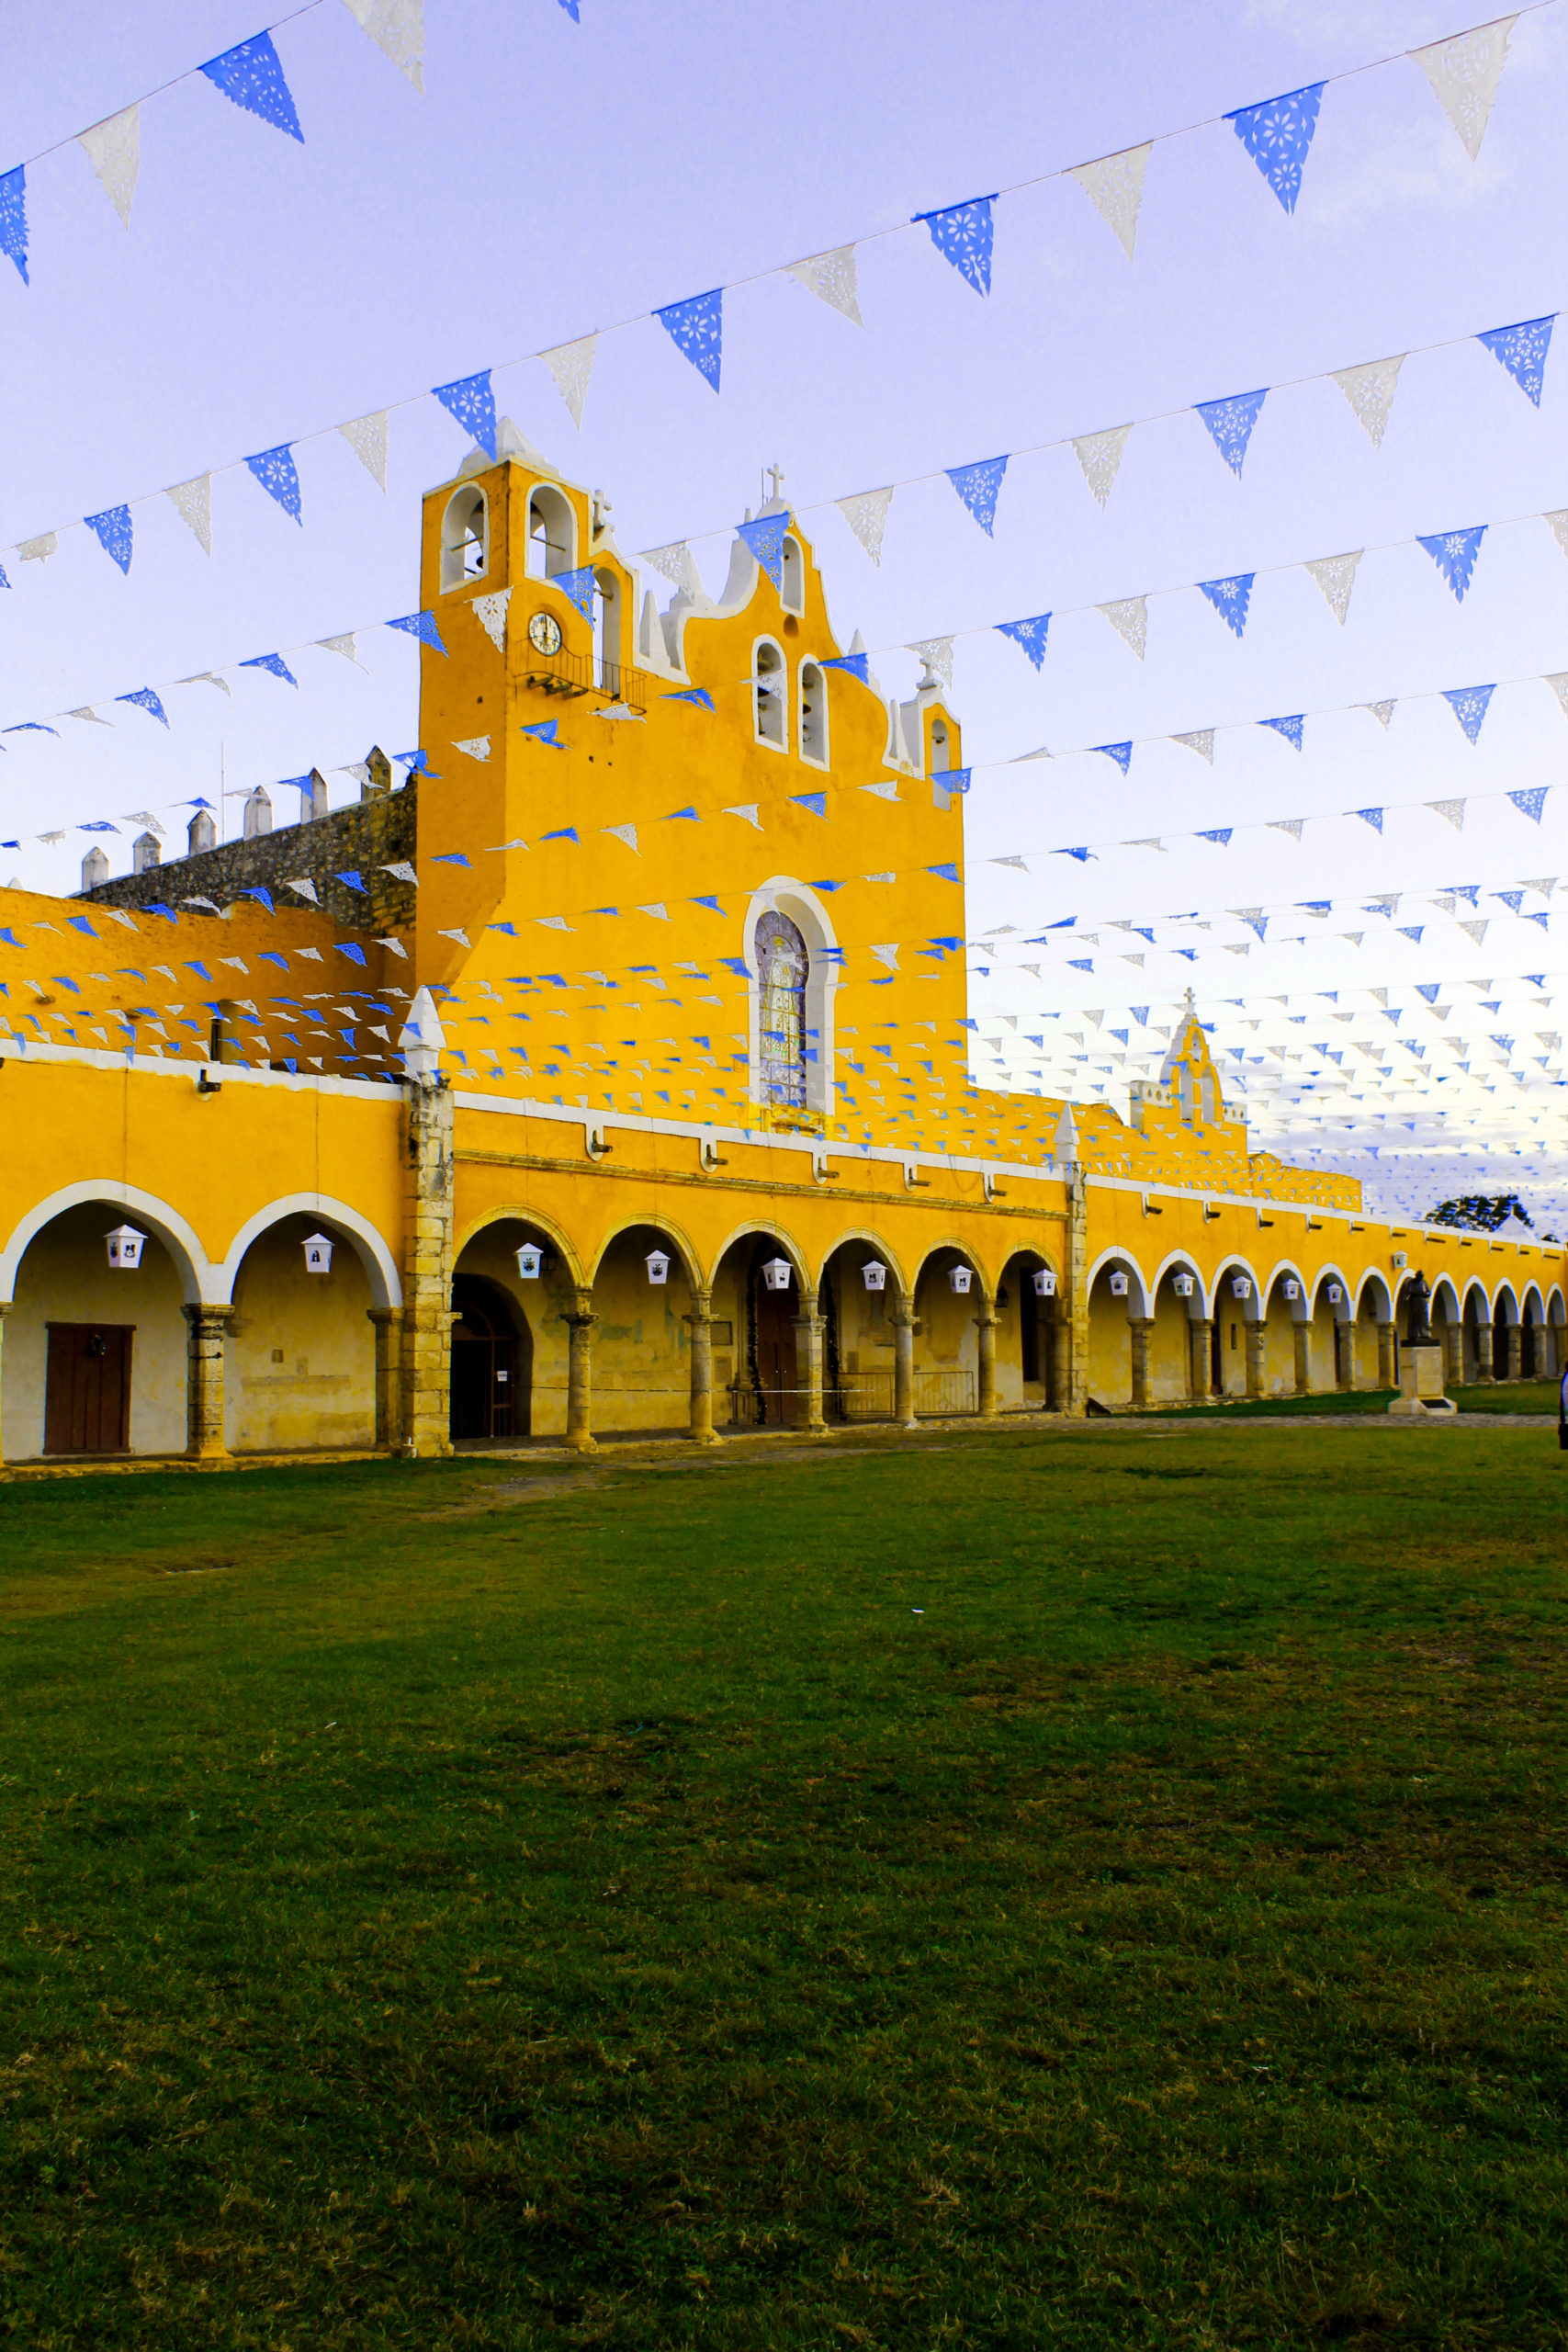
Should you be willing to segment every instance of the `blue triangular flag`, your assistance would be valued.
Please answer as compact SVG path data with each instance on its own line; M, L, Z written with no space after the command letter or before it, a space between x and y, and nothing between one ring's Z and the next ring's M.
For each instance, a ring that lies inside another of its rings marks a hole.
M927 225L936 247L978 293L988 296L990 286L993 235L993 195L970 200L943 209L917 213L911 221Z
M1250 573L1196 584L1238 638L1244 633L1255 574Z
M0 731L6 734L23 731L37 731L48 733L58 738L58 730L41 722L19 722Z
M428 862L434 864L446 864L470 870L469 862L463 853L447 853L446 854L432 854Z
M715 710L715 705L708 690L699 687L693 687L662 694L660 699L694 704L711 712Z
M76 830L90 832L118 832L118 827L109 820L88 820L78 825Z
M522 727L520 731L524 736L553 748L565 749L569 747L559 743L557 735L558 720L552 719Z
M551 584L561 591L592 624L592 601L596 586L593 570L591 565L560 571L551 575Z
M141 708L155 718L167 728L169 724L164 707L156 692L149 687L115 697L116 701L132 704Z
M860 652L824 660L819 665L824 671L840 670L853 675L863 684L870 684L869 653Z
M411 615L389 620L385 626L411 634L423 644L430 647L445 655L447 651L440 637L433 611L421 611Z
M1464 689L1444 690L1444 697L1450 704L1469 741L1473 745L1476 741L1495 686L1489 684Z
M559 0L559 4L574 23L581 24L580 6L580 0Z
M1480 546L1487 526L1480 526L1440 535L1418 536L1418 542L1438 566L1458 601L1461 602L1470 584Z
M1303 750L1304 725L1304 713L1291 716L1270 718L1258 723L1277 731L1299 752Z
M1514 806L1533 821L1540 823L1548 787L1540 786L1509 792L1507 796Z
M434 395L463 428L468 432L492 459L497 456L496 433L496 413L489 369L432 389Z
M826 806L825 794L809 792L788 796L792 800L820 819L826 820Z
M719 390L722 353L722 291L721 288L675 304L657 309L655 313L677 346L716 391Z
M1009 461L1005 455L987 461L979 461L960 468L947 469L947 477L964 503L987 536L992 534L998 495Z
M1544 368L1556 313L1480 334L1476 337L1506 368L1534 405L1540 407L1543 387Z
M1042 668L1046 648L1047 636L1051 615L1046 613L1031 618L996 625L998 632L1010 639L1023 650L1037 672Z
M1417 992L1430 1004L1435 1004L1441 989L1441 983L1416 984Z
M302 526L299 482L290 446L286 444L267 451L247 457L243 461L259 483L290 516Z
M662 821L687 820L701 822L700 819L694 806L687 806L668 814Z
M558 839L568 840L578 845L581 845L579 833L574 826L568 826L540 835L541 842Z
M969 767L933 772L932 784L952 795L964 796L969 791L972 772Z
M1091 958L1078 959L1068 959L1070 967L1089 971L1093 970L1093 963Z
M715 897L694 896L691 902L722 915L723 908L718 899Z
M1300 191L1303 167L1315 130L1324 85L1321 82L1224 115L1268 181L1287 213L1293 213Z
M362 966L366 964L367 959L364 950L355 943L335 943L337 952L343 953L354 962Z
M961 880L956 865L953 864L943 864L930 866L927 870L934 876L957 885Z
M262 903L269 913L275 912L274 903L269 891L265 888L258 886L252 886L243 889L240 895L249 897Z
M1195 837L1223 845L1228 845L1232 836L1233 828L1221 828L1199 832Z
M1517 914L1520 911L1524 894L1522 890L1516 891L1499 891L1495 893L1509 909L1513 912Z
M1051 854L1065 854L1081 863L1088 863L1093 854L1087 846L1061 848Z
M238 667L255 667L297 688L298 682L279 653L270 653L260 657L253 657L237 664Z
M114 560L124 573L129 574L132 559L133 542L132 524L129 507L122 504L84 519L87 527L93 531L107 553Z
M237 106L251 112L302 142L304 135L269 32L265 30L202 65L198 70Z
M775 588L782 590L782 559L784 535L790 520L786 513L763 515L738 526L738 535Z
M28 233L25 189L25 167L19 166L0 177L0 249L13 260L25 284L29 283L28 263Z
M348 869L334 874L333 877L351 888L368 895L367 890L357 869Z
M392 755L395 763L404 765L411 775L416 773L429 774L427 751L422 748L400 754ZM439 781L439 778L432 776L431 781Z
M1266 388L1247 393L1196 405L1196 410L1221 455L1239 481L1252 432L1268 392Z
M1132 741L1119 743L1106 744L1091 748L1114 761L1124 775L1128 773L1133 749Z
M1382 831L1383 808L1380 807L1360 809L1350 813L1364 820L1381 834Z

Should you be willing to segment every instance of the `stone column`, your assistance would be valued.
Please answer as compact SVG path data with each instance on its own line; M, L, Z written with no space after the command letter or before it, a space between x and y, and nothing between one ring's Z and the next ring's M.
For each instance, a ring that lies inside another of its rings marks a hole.
M895 1351L894 1370L894 1422L901 1428L913 1428L916 1424L914 1403L913 1340L919 1326L911 1302L900 1299L894 1307L892 1316Z
M1193 1402L1209 1397L1213 1393L1213 1318L1190 1317L1189 1324L1189 1396Z
M398 1374L400 1357L402 1310L372 1306L367 1313L374 1327L375 1367L375 1443L378 1448L395 1448L400 1441L399 1410L400 1404L400 1385Z
M230 1459L224 1430L224 1340L233 1314L232 1307L187 1305L183 1308L187 1323L187 1458L218 1464Z
M1511 1383L1522 1379L1522 1324L1517 1321L1507 1327L1506 1340L1507 1349L1507 1367L1506 1377Z
M792 1318L795 1337L797 1382L803 1393L797 1396L797 1427L809 1434L826 1434L828 1427L823 1408L826 1322L822 1315L809 1310Z
M1342 1318L1337 1316L1334 1323L1336 1385L1339 1391L1349 1392L1355 1390L1355 1324L1349 1317Z
M1493 1385L1495 1378L1493 1355L1494 1329L1490 1319L1484 1321L1477 1320L1473 1327L1476 1363L1475 1378L1476 1385Z
M1130 1316L1128 1319L1131 1343L1131 1403L1135 1408L1146 1406L1148 1398L1149 1342L1154 1328L1153 1318Z
M1295 1394L1304 1396L1311 1392L1311 1355L1312 1324L1304 1319L1297 1319L1293 1326Z
M692 1310L685 1318L690 1328L690 1405L689 1435L692 1442L705 1446L722 1442L714 1429L713 1409L712 1296L708 1290L692 1292Z
M573 1306L563 1315L569 1329L569 1354L566 1444L574 1451L591 1453L598 1449L591 1430L592 1408L592 1333L596 1318L592 1309L592 1290L583 1288L572 1291Z
M1448 1322L1443 1328L1445 1356L1445 1381L1447 1385L1463 1385L1463 1322L1456 1318Z
M1393 1388L1398 1385L1395 1368L1395 1330L1393 1320L1378 1322L1378 1384L1381 1388Z
M983 1300L976 1316L977 1334L977 1411L980 1418L995 1418L998 1412L996 1391L996 1338L997 1316L994 1303Z
M1049 1350L1049 1383L1047 1390L1048 1408L1055 1412L1066 1412L1070 1409L1072 1350L1072 1327L1062 1304L1058 1302L1055 1315L1047 1327Z
M1087 1186L1082 1169L1075 1166L1070 1174L1068 1242L1066 1269L1070 1340L1068 1384L1062 1408L1081 1418L1087 1410L1088 1391L1089 1288L1088 1277L1088 1222Z
M1244 1323L1246 1376L1246 1394L1248 1398L1261 1397L1266 1394L1267 1326L1263 1317L1259 1316Z
M406 1080L409 1120L405 1182L405 1261L402 1335L400 1438L403 1451L411 1456L450 1454L450 1332L454 1242L453 1096L446 1079L438 1077Z

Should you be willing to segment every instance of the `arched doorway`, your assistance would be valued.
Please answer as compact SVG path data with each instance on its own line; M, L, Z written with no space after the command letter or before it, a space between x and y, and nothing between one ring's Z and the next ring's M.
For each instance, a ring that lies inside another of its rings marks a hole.
M479 1276L459 1273L453 1278L453 1307L457 1317L451 1332L450 1432L453 1442L510 1440L529 1434L532 1375L532 1343L525 1322L521 1330L507 1298L498 1286Z
M798 1365L795 1321L804 1311L793 1268L784 1287L775 1289L766 1269L786 1264L780 1252L773 1246L759 1245L750 1272L750 1319L754 1337L752 1370L760 1419L764 1426L791 1426L797 1418Z

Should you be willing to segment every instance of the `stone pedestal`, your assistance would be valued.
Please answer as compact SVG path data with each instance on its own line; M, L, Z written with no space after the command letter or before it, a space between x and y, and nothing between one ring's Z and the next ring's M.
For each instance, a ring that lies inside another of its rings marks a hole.
M1452 1416L1458 1409L1444 1396L1444 1349L1438 1343L1427 1345L1405 1346L1401 1351L1400 1394L1387 1408L1391 1415L1419 1419Z

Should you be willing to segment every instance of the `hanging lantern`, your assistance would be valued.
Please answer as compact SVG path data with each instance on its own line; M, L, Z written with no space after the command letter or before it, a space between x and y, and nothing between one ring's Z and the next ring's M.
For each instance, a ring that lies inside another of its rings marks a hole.
M873 1260L864 1263L862 1270L864 1286L867 1292L883 1293L886 1287L886 1267L880 1261Z
M1300 1283L1293 1279L1287 1279L1283 1284L1283 1294L1287 1301L1294 1302L1300 1299L1302 1294Z
M1392 1265L1393 1270L1398 1271L1404 1270L1408 1264L1408 1254L1404 1251L1396 1251L1392 1253Z
M764 1263L762 1272L765 1286L769 1291L779 1292L788 1291L793 1278L793 1268L788 1261L779 1258Z
M1126 1297L1129 1291L1129 1278L1124 1272L1113 1272L1110 1277L1110 1286L1111 1295L1117 1297Z
M1048 1298L1056 1295L1056 1276L1050 1268L1040 1268L1033 1272L1033 1286L1036 1296Z
M319 1233L307 1238L303 1243L306 1269L309 1273L326 1274L330 1272L333 1249L332 1238Z
M971 1291L972 1271L968 1266L957 1265L950 1270L950 1286L954 1295L966 1295Z
M1173 1279L1173 1289L1177 1296L1183 1298L1191 1298L1194 1289L1194 1278L1190 1274L1178 1274Z
M1337 1306L1342 1304L1344 1299L1344 1291L1338 1283L1329 1285L1327 1292L1327 1299L1331 1306Z
M1234 1296L1244 1301L1250 1298L1252 1288L1250 1279L1241 1275L1233 1276L1232 1292Z
M105 1236L109 1267L118 1270L133 1271L139 1268L146 1237L127 1224Z
M662 1285L667 1283L671 1261L667 1254L657 1250L648 1254L646 1261L649 1283L655 1285Z
M542 1252L539 1245L530 1242L523 1245L516 1250L515 1255L520 1278L525 1280L537 1280L541 1274Z

